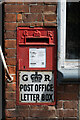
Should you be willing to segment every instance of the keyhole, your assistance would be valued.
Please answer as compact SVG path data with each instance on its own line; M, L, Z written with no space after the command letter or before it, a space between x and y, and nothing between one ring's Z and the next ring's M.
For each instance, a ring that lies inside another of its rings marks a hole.
M22 67L25 69L25 66Z

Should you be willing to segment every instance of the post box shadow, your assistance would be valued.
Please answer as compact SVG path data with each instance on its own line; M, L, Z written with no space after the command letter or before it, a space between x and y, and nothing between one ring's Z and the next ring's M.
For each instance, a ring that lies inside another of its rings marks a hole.
M57 71L57 82L58 84L62 83L63 79L63 74L59 71Z

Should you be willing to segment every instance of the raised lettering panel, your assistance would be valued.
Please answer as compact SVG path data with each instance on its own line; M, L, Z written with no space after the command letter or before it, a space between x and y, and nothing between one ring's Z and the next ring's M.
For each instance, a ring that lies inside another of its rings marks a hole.
M22 103L41 103L39 102L44 103L53 102L54 100L54 78L53 73L49 71L43 72L33 71L35 72L31 71L23 71L19 72L19 101Z

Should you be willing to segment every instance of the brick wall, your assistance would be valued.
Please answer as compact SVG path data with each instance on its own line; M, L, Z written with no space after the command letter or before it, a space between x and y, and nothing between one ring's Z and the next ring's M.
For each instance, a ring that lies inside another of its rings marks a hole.
M7 83L5 80L5 120L77 120L78 118L78 85L58 85L58 82L57 85L57 103L55 106L51 106L39 105L41 106L35 105L28 105L20 106L16 105L16 31L18 26L34 26L49 27L57 26L57 10L57 3L19 3L12 2L14 3L8 2L8 3L4 3L4 41L5 55L6 61L9 69L10 75L11 73L14 78L14 79L12 83Z

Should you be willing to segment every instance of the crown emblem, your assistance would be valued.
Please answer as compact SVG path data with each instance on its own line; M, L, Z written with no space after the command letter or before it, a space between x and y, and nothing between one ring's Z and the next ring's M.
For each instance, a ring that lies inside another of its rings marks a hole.
M32 82L41 82L42 76L42 75L37 73L36 71L35 74L32 74L31 77Z

